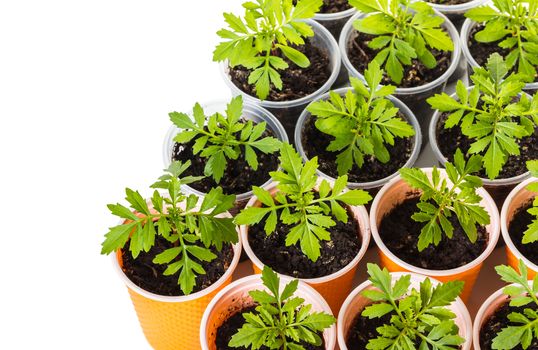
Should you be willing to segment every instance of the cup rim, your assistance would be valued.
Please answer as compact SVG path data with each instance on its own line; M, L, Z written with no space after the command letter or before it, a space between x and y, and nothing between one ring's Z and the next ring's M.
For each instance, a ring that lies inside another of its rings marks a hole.
M354 13L358 11L352 5L352 7L346 10L338 12L332 13L322 13L320 12L316 13L313 19L317 21L323 22L328 21L337 20L348 17L354 14ZM479 1L477 0L472 0L475 1Z
M454 49L452 52L450 65L444 73L436 79L428 83L416 87L406 88L397 87L394 93L396 95L413 95L434 89L436 87L445 83L458 67L461 53L461 44L459 38L458 32L450 20L443 14L435 9L434 8L434 13L445 20L442 25L448 32L454 45ZM349 37L354 29L353 26L353 22L358 19L370 15L366 13L358 12L348 20L344 26L339 38L339 47L341 52L342 62L350 74L364 81L364 76L352 65L347 52L347 44Z
M517 185L509 194L504 202L502 207L500 216L501 226L501 233L506 245L510 250L517 258L522 260L531 270L538 272L538 265L532 262L519 251L515 245L509 233L508 224L507 219L509 211L509 207L512 202L517 194L522 190L526 188L529 184L538 182L537 178L532 177Z
M471 270L485 261L495 248L500 235L500 222L498 210L494 201L487 191L482 187L477 189L478 195L488 204L485 208L490 216L490 224L491 230L488 230L488 242L485 250L474 260L462 266L456 268L441 270L437 270L422 268L412 265L404 261L387 248L380 236L376 222L378 208L381 200L391 187L403 180L399 174L382 187L374 199L370 211L370 226L371 234L379 250L391 260L404 269L411 272L434 277L445 277L459 274ZM423 171L430 173L434 169L430 167L420 168ZM444 169L438 169L442 173L446 173Z
M449 5L443 4L437 4L429 2L430 6L442 13L447 14L456 14L460 13L465 12L470 9L484 4L490 0L473 0L464 3L458 4Z
M310 25L316 35L321 35L328 42L328 53L330 57L332 54L336 56L333 65L333 69L329 78L320 88L312 93L301 98L287 101L276 101L262 100L255 96L249 95L235 85L231 80L227 72L229 65L227 60L220 63L220 73L225 83L230 89L233 95L242 95L244 100L264 107L277 109L288 108L299 106L309 102L316 98L328 90L336 80L340 72L341 62L341 55L336 40L332 35L322 24L310 19L299 20Z
M416 117L409 107L399 99L392 95L387 96L387 98L396 105L405 116L415 131L413 148L410 156L402 168L412 167L415 163L419 156L422 144L422 135L420 125ZM297 150L305 162L309 160L306 154L302 142L302 130L307 118L311 116L311 113L305 108L298 118L294 132L294 139ZM386 183L397 175L398 171L381 179L373 181L361 182L348 182L347 187L354 189L371 189L379 187ZM343 87L335 90L330 90L342 95L348 91L354 89L351 87ZM317 172L318 176L326 178L334 182L336 179L323 172L318 169ZM317 101L327 99L330 92L327 92L314 101Z

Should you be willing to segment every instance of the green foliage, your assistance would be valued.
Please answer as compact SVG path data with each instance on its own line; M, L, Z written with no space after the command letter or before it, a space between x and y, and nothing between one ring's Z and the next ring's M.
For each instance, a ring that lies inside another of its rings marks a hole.
M532 81L537 73L536 68L538 65L538 1L534 0L493 0L492 4L485 5L474 8L468 11L465 16L477 22L484 22L485 28L475 34L475 38L478 42L485 43L490 43L499 41L498 45L501 49L509 50L506 59L508 69L514 69L521 73L526 75L528 80Z
M262 280L269 292L258 290L248 292L257 305L256 312L247 313L243 315L246 322L231 339L229 343L229 347L243 347L255 350L265 346L271 349L292 350L298 350L305 349L299 344L303 342L320 346L322 341L318 333L334 324L336 320L332 315L322 312L310 312L312 305L304 305L305 300L294 295L298 287L299 280L294 280L287 284L280 294L280 280L276 273L265 265L262 274Z
M137 191L126 188L126 199L130 206L129 208L121 204L109 204L108 207L112 214L126 220L121 224L110 228L102 245L102 254L109 254L125 247L128 242L132 258L137 258L141 251L148 252L154 245L157 234L172 243L174 247L166 250L155 257L152 263L168 265L163 275L174 275L179 273L178 284L185 295L190 294L196 284L196 277L201 274L205 274L203 267L192 258L196 258L201 261L211 261L217 257L209 248L213 246L221 251L223 243L237 243L239 238L232 218L216 217L232 207L235 200L235 195L224 195L220 187L212 189L203 199L198 209L199 197L193 194L186 196L181 191L181 186L200 180L201 177L180 177L190 165L190 163L173 162L162 177L150 187L166 190L168 195L163 197L156 189L151 199L152 209ZM203 242L203 247L198 244Z
M530 308L525 308L523 313L513 312L508 315L510 325L497 334L492 344L492 349L501 349L503 350L512 349L520 345L523 349L527 349L531 344L534 339L538 339L538 313L534 310ZM520 260L518 266L520 273L516 272L512 267L503 265L499 266L495 268L501 279L505 282L513 284L504 288L503 293L510 297L510 306L517 307L522 307L531 304L538 306L538 274L534 279L533 283L529 285L529 281L528 271L523 261Z
M253 187L254 194L263 203L263 207L246 207L235 219L235 223L252 225L260 222L263 218L267 217L264 228L265 232L269 235L275 231L278 220L287 225L292 226L286 238L285 245L290 246L300 242L301 251L311 260L316 261L320 255L320 240L330 241L330 233L326 230L336 224L331 215L341 222L348 223L348 215L346 209L341 206L339 202L350 205L364 205L372 198L367 192L360 190L353 190L345 191L348 176L342 176L337 179L332 187L327 180L322 180L319 186L319 191L315 191L317 179L316 172L318 166L317 157L310 160L303 165L301 157L290 144L283 144L280 156L281 171L272 172L271 176L273 180L278 182L278 191L274 197L267 191L258 187Z
M524 233L522 242L525 244L532 243L538 241L538 196L533 200L533 205L528 211L531 215L535 216L535 218ZM538 177L538 159L533 161L528 161L527 166L533 177ZM527 186L528 191L538 192L538 182L533 182Z
M354 22L354 28L360 32L375 35L375 39L368 44L371 49L380 50L374 59L380 66L384 65L389 77L397 84L401 82L404 72L403 65L411 65L413 59L418 59L428 68L434 68L437 64L436 60L432 53L433 48L443 51L452 51L454 47L451 37L440 27L444 20L435 14L429 4L421 1L412 2L411 0L384 0L380 1L362 0L349 0L349 3L360 11L369 15Z
M288 69L289 64L275 53L280 52L291 61L300 67L307 67L311 64L307 56L291 46L305 44L304 38L315 36L312 28L302 20L312 18L323 4L323 0L298 0L294 7L292 0L256 0L243 3L245 14L243 19L231 13L225 13L224 16L229 28L220 30L216 33L224 40L217 46L213 54L213 61L220 61L228 60L232 67L240 65L252 70L248 80L249 84L255 84L257 96L262 100L267 98L271 85L280 90L282 86L279 70Z
M510 155L520 155L518 140L532 134L538 121L538 99L536 95L531 99L524 93L517 99L525 84L520 74L512 74L506 78L508 67L499 54L495 53L488 58L487 69L475 68L471 79L474 83L474 87L469 92L460 80L457 85L457 99L449 96L445 93L435 95L427 100L432 107L443 112L451 112L445 124L445 128L451 128L459 125L463 134L473 141L469 153L483 155L483 163L487 176L491 179L496 179Z
M365 155L375 156L381 163L386 163L391 159L385 144L394 145L394 137L406 138L415 134L412 126L398 116L398 110L386 96L394 92L395 86L385 86L378 88L384 75L377 62L371 62L365 72L365 78L368 88L358 79L351 77L350 81L353 89L348 91L343 99L337 92L331 91L329 100L321 100L310 104L307 109L311 114L317 117L315 124L320 131L334 137L326 150L333 152L339 152L336 159L338 173L342 175L346 174L351 170L354 162L360 169L363 165Z
M473 155L466 164L462 152L458 149L455 155L453 164L449 162L445 164L448 180L441 178L439 170L434 166L431 181L422 170L415 168L410 169L404 168L400 169L401 177L412 187L422 191L420 201L417 205L419 211L412 216L413 220L426 223L422 229L419 237L418 248L420 252L431 244L438 245L442 238L443 233L450 239L453 235L454 227L448 219L454 214L471 242L475 242L477 238L477 224L484 225L489 224L490 218L486 210L479 205L481 198L475 191L482 185L482 180L476 176L470 175L481 169L481 156Z
M202 157L208 158L204 171L205 176L211 176L218 184L222 178L226 168L228 159L236 160L243 154L249 166L256 170L258 166L256 150L267 154L276 152L280 148L281 142L273 137L260 138L266 129L266 121L255 124L250 120L246 121L242 120L243 112L243 101L241 96L237 96L227 105L226 114L216 113L207 118L200 104L196 103L193 109L194 121L185 113L173 112L169 114L171 122L182 130L173 139L179 143L187 143L194 139L195 143L192 148L193 154L198 154Z
M370 281L377 290L366 290L361 294L375 303L363 309L362 316L372 319L381 317L392 312L390 323L377 328L378 337L370 340L366 348L372 350L394 349L399 350L415 350L415 343L420 343L419 350L436 349L458 349L465 340L458 335L459 329L454 320L456 316L447 306L454 302L462 290L465 282L459 281L452 281L445 283L440 283L434 287L428 277L420 284L420 290L411 289L410 275L404 275L393 283L390 273L385 269L381 270L376 264L369 263L367 267Z

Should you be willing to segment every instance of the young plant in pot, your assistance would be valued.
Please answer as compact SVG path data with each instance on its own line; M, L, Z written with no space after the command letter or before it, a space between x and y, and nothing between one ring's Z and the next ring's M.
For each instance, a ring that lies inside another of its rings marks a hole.
M360 190L346 190L347 176L338 177L334 183L316 177L317 158L313 158L303 165L301 157L289 144L284 144L281 151L280 160L282 170L271 173L273 180L279 183L271 192L254 186L255 197L250 200L246 207L235 219L236 223L242 225L240 229L246 253L253 263L255 271L261 271L265 265L269 266L280 274L296 277L308 283L322 295L336 313L345 297L350 290L357 265L368 247L369 235L367 214L364 206L371 198L367 192Z
M379 87L384 74L376 62L371 62L365 73L366 84L354 77L350 77L352 87L330 92L308 106L299 119L295 133L297 149L305 161L318 156L320 175L332 180L343 175L348 175L348 187L366 189L373 195L385 183L395 176L400 168L412 166L419 155L421 142L420 127L414 115L403 103L390 95L396 87L390 85Z
M494 249L499 237L499 216L495 204L487 192L481 187L482 181L472 174L480 169L482 160L480 156L474 155L466 162L461 151L457 151L453 163L446 162L446 170L435 168L420 169L416 168L400 169L400 176L395 178L382 188L375 198L370 213L371 231L379 250L382 263L391 271L409 271L436 278L442 281L461 280L465 281L465 287L462 293L462 299L467 300L470 294L483 262Z
M529 271L529 276L534 277L538 272L538 169L538 160L526 162L533 177L523 182L514 189L509 195L502 208L501 215L501 226L503 238L506 243L506 247L509 265L516 268L520 259L525 263Z
M336 341L335 320L326 301L312 288L306 284L287 277L280 277L266 265L261 275L249 276L234 282L220 292L212 301L206 310L200 328L200 339L203 350L262 349L292 350L296 349L313 350L334 349Z
M452 281L441 283L424 276L412 273L392 273L374 264L367 264L369 280L357 287L348 297L344 303L338 318L338 343L341 350L364 349L378 350L391 349L442 349L446 350L453 349L471 350L471 318L464 304L458 297L465 283L461 281Z
M428 103L437 110L432 119L430 127L430 143L438 160L442 163L452 159L456 149L461 149L467 154L483 154L483 169L478 174L483 180L484 186L492 195L500 208L507 195L514 186L529 176L524 161L538 158L538 97L531 98L527 95L521 93L524 85L520 74L509 74L508 66L499 54L495 53L488 60L486 68L475 68L471 79L475 85L467 89L461 81L457 84L456 93L451 96L444 93L428 99Z
M405 0L390 0L382 2L374 2L367 0L350 0L350 4L360 11L348 21L340 37L339 42L344 64L351 75L362 79L369 62L376 61L386 71L382 83L389 84L394 83L397 87L393 94L410 107L418 118L425 135L431 110L424 100L435 93L443 91L447 81L458 65L460 54L458 34L451 22L443 15L435 11L426 2Z
M493 0L493 2L470 10L465 14L467 18L462 28L461 35L464 56L471 67L484 67L490 55L496 53L500 54L506 61L509 71L521 73L527 83L524 88L526 92L534 94L538 88L538 4L536 0Z
M245 14L242 18L230 13L223 14L229 28L222 29L217 33L224 41L219 44L214 51L213 60L221 62L223 77L234 95L242 95L245 100L258 104L270 110L281 122L289 135L293 135L293 129L299 114L309 102L318 97L329 89L339 75L341 58L336 41L328 30L318 23L310 19L318 12L323 3L322 0L298 0L294 6L292 0L257 0L244 3Z
M518 271L512 267L501 265L495 268L502 280L510 284L491 295L482 305L477 314L473 328L473 341L476 350L485 350L498 349L507 350L512 349L523 350L538 350L538 275L533 279L529 276L524 262L520 260L517 267Z
M173 112L169 115L173 125L169 131L164 144L165 163L169 164L172 161L192 162L191 166L186 170L185 175L204 176L197 181L184 186L187 192L203 196L216 186L221 186L225 194L236 194L236 202L231 211L233 216L246 204L252 195L251 189L253 185L268 188L272 185L269 173L278 168L278 157L277 153L282 141L287 142L287 136L280 123L267 111L259 106L244 104L241 96L236 96L227 105L219 102L203 108L197 103L193 108L192 117L184 113Z
M205 308L216 293L231 281L233 271L238 264L241 247L232 217L227 212L233 205L235 196L223 194L222 188L213 188L203 199L193 194L188 195L182 192L181 186L198 181L199 177L183 176L191 163L173 162L162 176L151 187L156 189L149 201L144 200L138 191L126 188L126 197L129 207L119 204L107 205L112 214L121 218L121 223L111 228L102 244L102 254L114 253L113 264L127 287L147 340L155 349L199 349L198 327ZM157 189L165 189L166 195L161 195Z

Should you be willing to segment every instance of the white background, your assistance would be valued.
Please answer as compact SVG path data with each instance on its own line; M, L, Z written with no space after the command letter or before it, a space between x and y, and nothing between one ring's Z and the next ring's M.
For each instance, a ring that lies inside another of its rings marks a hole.
M220 77L217 63L212 63L212 51L218 40L215 32L224 25L221 12L238 10L242 1L230 0L153 0L64 0L0 0L0 196L0 349L148 349L126 290L111 268L110 258L100 255L100 244L108 227L117 223L107 210L106 204L123 200L126 185L148 195L147 186L161 174L163 138L169 126L168 111L188 111L195 102L229 98L230 94Z
M214 32L224 26L222 11L239 12L242 0L149 0L0 0L0 211L2 218L0 225L0 349L148 349L126 289L111 267L110 257L100 256L100 244L108 227L118 223L105 207L107 203L123 202L124 187L139 189L143 195L149 195L148 185L160 175L163 167L162 142L170 123L167 116L170 111L188 111L194 103L229 98L230 94L221 79L217 63L212 62L212 52L219 39ZM472 315L484 299L501 285L494 273L493 266L504 262L504 251L498 248L486 262L468 306ZM364 262L378 260L372 248L364 258L354 284L365 279ZM416 166L432 165L433 156L427 145ZM249 272L242 263L240 275Z

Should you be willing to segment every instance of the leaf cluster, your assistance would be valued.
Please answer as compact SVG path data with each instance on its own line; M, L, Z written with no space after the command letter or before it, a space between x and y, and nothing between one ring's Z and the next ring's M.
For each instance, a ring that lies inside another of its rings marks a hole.
M282 144L279 140L270 136L262 137L266 129L266 121L255 124L250 120L243 120L243 101L241 95L233 98L227 106L225 114L217 113L207 117L200 104L196 103L193 109L194 121L185 113L173 112L169 114L170 119L180 130L173 140L179 143L186 143L195 140L192 150L193 154L208 158L204 170L204 174L213 178L218 184L223 176L229 159L235 160L243 155L247 163L252 169L256 170L258 166L257 151L267 154L275 153Z
M141 252L147 252L154 246L156 235L161 236L174 245L156 256L152 263L168 265L163 275L174 275L179 273L178 284L185 295L190 294L196 284L196 276L206 273L203 268L195 259L208 262L214 260L217 256L208 248L213 247L220 251L224 243L237 243L239 238L232 218L218 216L234 206L235 195L224 195L220 187L214 188L205 196L198 208L199 197L193 194L186 196L181 191L181 186L200 180L202 178L189 176L180 178L190 165L190 163L172 162L164 175L150 187L167 190L167 196L163 196L156 189L151 198L151 208L138 191L126 188L126 197L129 207L119 204L109 204L108 207L112 214L126 220L122 224L112 227L105 236L101 253L106 254L122 249L128 244L132 257L136 259Z
M475 38L478 42L485 43L491 43L498 42L498 46L502 49L510 51L505 57L508 69L514 69L527 76L527 81L533 81L537 73L536 68L538 65L538 1L534 0L493 0L491 4L480 6L472 9L467 12L465 16L477 22L484 22L485 28L475 34Z
M294 350L305 350L301 343L306 343L318 346L322 344L322 340L318 334L335 323L335 319L332 315L322 312L311 312L312 304L304 305L305 300L294 295L297 290L299 281L294 280L287 284L280 294L280 280L277 274L265 265L262 275L262 280L268 291L255 290L248 293L258 305L254 312L243 314L246 322L230 340L229 347L243 347L255 350L265 346L271 349Z
M538 196L534 198L533 205L528 211L531 215L535 216L535 218L524 233L522 242L525 244L532 243L538 241ZM533 161L528 161L527 166L533 177L538 177L538 159ZM538 182L533 182L526 187L530 191L538 193Z
M454 302L462 290L464 283L460 281L451 281L433 286L429 278L420 283L420 290L410 289L411 284L410 275L404 275L393 283L390 273L385 269L381 270L379 266L369 263L367 267L370 281L376 289L363 290L362 295L375 302L364 309L361 315L371 319L378 318L391 313L390 323L377 328L378 337L370 340L366 348L372 350L394 349L399 350L416 350L415 344L420 344L418 350L437 349L457 349L466 340L458 335L459 329L454 320L456 316L447 306Z
M342 222L347 223L348 219L347 211L340 203L351 205L363 205L372 199L367 192L360 190L352 190L346 191L347 175L339 177L334 183L332 187L327 180L322 180L317 191L315 189L318 179L316 172L318 167L317 158L313 158L303 165L301 158L291 145L283 144L280 156L281 171L270 172L272 179L278 182L277 191L273 197L270 192L259 187L253 187L253 192L263 205L259 207L246 207L235 219L235 223L253 225L266 218L264 229L268 235L274 232L278 221L291 226L285 241L286 246L290 246L300 242L300 247L303 253L312 261L316 261L320 255L320 240L330 241L330 233L327 229L336 225L333 217Z
M496 179L510 155L520 155L518 140L532 134L538 122L538 97L529 98L526 94L520 94L525 84L520 74L512 74L507 77L508 67L506 63L499 54L495 53L488 58L487 69L475 68L471 79L475 86L468 91L462 82L458 81L456 91L457 98L449 96L445 93L435 95L427 100L432 107L443 112L452 112L446 121L445 128L460 127L462 134L474 141L469 150L469 154L483 154L483 163L487 176L491 179Z
M444 19L436 15L432 7L423 1L400 0L380 0L376 1L366 0L349 0L349 3L360 11L369 15L361 19L356 20L353 24L355 29L360 32L377 36L368 45L371 49L380 50L374 60L384 67L392 81L399 84L404 76L404 65L411 65L413 59L417 59L430 69L438 65L432 51L434 49L445 51L452 51L454 47L451 37L440 27Z
M462 153L458 148L454 158L454 163L447 162L445 166L448 179L442 178L439 169L433 168L431 179L420 169L414 168L410 169L404 168L400 169L401 177L412 187L422 191L420 201L417 205L419 211L412 215L412 219L425 224L419 236L418 247L420 252L431 244L438 245L442 239L443 233L449 238L453 237L454 227L448 218L455 214L459 223L472 243L476 242L477 236L477 225L487 225L490 221L489 213L479 204L481 198L476 191L482 184L482 180L472 174L481 169L481 156L474 155L466 162Z
M399 109L386 97L394 92L395 86L385 86L379 87L383 77L383 72L376 61L369 63L364 75L367 86L358 79L351 77L350 80L353 90L349 89L344 97L334 91L330 91L328 100L322 100L311 103L306 109L316 117L315 125L318 130L335 138L326 149L332 152L339 152L336 158L337 169L340 176L349 173L354 163L359 169L364 165L364 156L373 156L381 162L386 164L391 158L386 145L394 145L394 139L398 137L405 138L416 134L412 126L398 116Z
M313 17L323 4L323 0L298 0L294 6L293 0L256 0L243 3L246 12L243 18L230 13L224 13L224 18L229 27L216 32L224 41L217 46L213 54L213 61L221 61L228 60L231 67L240 65L252 70L248 79L248 84L255 84L257 96L263 100L267 98L271 85L280 90L282 89L282 82L279 71L289 68L288 63L276 53L280 52L293 63L300 67L307 67L311 64L307 56L292 46L304 45L306 38L315 36L311 26L302 21Z
M494 339L492 345L492 349L511 349L516 348L519 344L524 350L529 347L534 339L538 339L538 312L531 308L526 308L521 312L513 312L508 315L510 325L502 330ZM538 308L538 274L530 284L527 267L521 259L518 267L520 274L510 266L500 265L495 268L497 272L503 281L512 284L504 288L503 293L510 297L510 306L515 307L523 307L531 304Z

